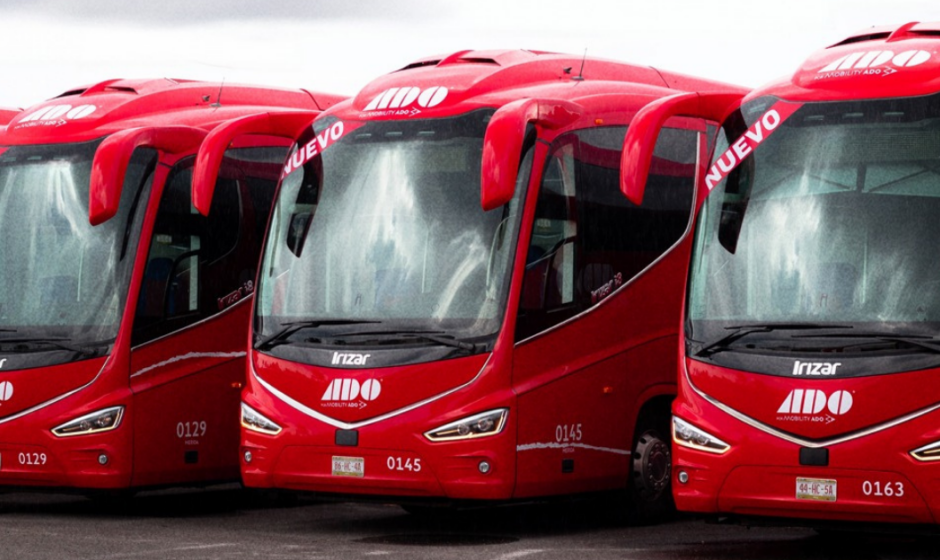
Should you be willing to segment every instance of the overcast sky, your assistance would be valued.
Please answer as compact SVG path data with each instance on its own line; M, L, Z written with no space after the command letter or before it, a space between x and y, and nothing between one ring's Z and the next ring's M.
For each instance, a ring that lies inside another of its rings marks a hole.
M423 56L466 49L528 48L611 58L753 86L792 72L807 55L856 31L875 25L940 20L940 2L921 0L647 0L463 0L203 0L0 0L0 42L2 46L4 77L0 83L0 107L26 107L78 86L113 78L166 77L274 85L352 94L373 78Z

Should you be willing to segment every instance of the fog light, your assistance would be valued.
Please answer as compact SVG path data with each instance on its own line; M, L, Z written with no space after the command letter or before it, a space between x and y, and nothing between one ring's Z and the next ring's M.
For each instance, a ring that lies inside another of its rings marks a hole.
M685 484L689 481L689 477L688 473L684 471L680 471L678 475L678 479L680 483Z
M98 458L98 460L99 464L103 466L107 464L109 460L107 455L105 454L100 454Z
M491 470L491 466L489 462L484 460L479 463L478 468L480 473L485 474L489 473Z
M249 451L245 451L244 454L244 459L246 463L251 463L253 458L251 452Z

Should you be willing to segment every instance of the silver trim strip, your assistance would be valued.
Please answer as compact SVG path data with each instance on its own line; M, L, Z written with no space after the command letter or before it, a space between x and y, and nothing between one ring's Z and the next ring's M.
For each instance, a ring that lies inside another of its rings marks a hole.
M47 407L73 395L90 386L98 379L111 360L113 353L107 358L99 371L91 381L84 385L64 394L7 417L0 419L0 425L20 418Z
M238 352L192 352L171 358L146 367L130 375L131 378L137 377L155 369L174 363L188 359L203 358L236 358L245 357L248 353L244 351Z
M161 341L165 339L187 331L191 329L218 318L228 313L232 310L240 306L244 302L252 300L254 293L235 303L223 310L219 312L204 318L194 323L185 326L179 329L163 335L157 338L145 342L137 346L132 347L131 352L136 351L147 346Z
M631 452L627 450L594 446L581 443L566 443L551 442L547 443L534 443L517 445L516 452L541 449L563 449L573 447L590 450L629 456Z
M686 360L683 356L683 368L686 379L691 389L702 398L729 415L754 428L794 444L810 448L819 448L826 447L865 437L894 427L924 415L940 409L940 403L935 404L883 423L839 437L816 441L801 438L776 429L761 422L747 416L711 397L695 386L689 374Z
M421 401L382 415L359 422L349 423L336 420L312 409L288 396L260 377L251 362L250 368L252 375L259 383L280 400L302 413L326 424L342 429L356 429L388 419L408 412L452 394L469 386L475 382L486 368L494 353L490 353L485 362L474 378L464 384Z

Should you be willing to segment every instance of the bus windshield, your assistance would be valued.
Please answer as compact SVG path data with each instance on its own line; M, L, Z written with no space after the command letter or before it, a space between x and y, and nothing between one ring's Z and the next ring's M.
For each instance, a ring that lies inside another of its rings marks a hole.
M478 110L458 117L407 121L345 122L347 133L315 158L288 174L282 181L271 222L260 274L260 294L255 327L262 340L302 322L312 328L327 329L332 336L315 340L367 344L364 339L336 341L337 324L342 332L366 331L376 335L433 334L436 340L486 339L498 331L504 310L521 211L520 206L528 173L521 170L514 199L505 206L485 213L481 208L480 185L483 136L492 110ZM299 147L338 122L329 118L316 122L314 129L298 142ZM521 167L524 171L532 164L527 155Z
M133 263L139 227L132 208L150 174L154 153L149 150L138 150L130 163L117 215L103 224L92 226L89 222L89 182L93 157L99 141L84 143L0 148L0 282L4 287L0 294L0 352L41 353L80 349L78 356L89 357L97 353L87 347L107 349L117 334Z
M927 97L804 104L756 149L709 194L698 219L690 279L687 334L698 342L715 340L746 327L759 329L762 335L745 339L759 351L759 338L794 338L794 328L834 328L845 337L867 334L934 336L940 320L940 228L940 95ZM720 155L777 99L765 98L747 104L724 123L715 155ZM777 347L793 351L798 346L788 343Z

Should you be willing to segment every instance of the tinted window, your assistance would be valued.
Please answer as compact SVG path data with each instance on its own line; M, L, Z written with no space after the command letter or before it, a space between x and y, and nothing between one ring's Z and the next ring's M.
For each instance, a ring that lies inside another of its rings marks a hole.
M665 128L657 141L654 160L642 205L637 207L624 197L619 188L619 160L626 127L606 127L578 131L563 135L554 142L544 170L528 254L516 338L521 340L557 324L597 304L626 282L640 273L673 245L686 230L692 206L697 145L697 132Z

